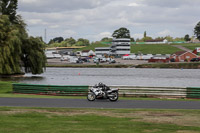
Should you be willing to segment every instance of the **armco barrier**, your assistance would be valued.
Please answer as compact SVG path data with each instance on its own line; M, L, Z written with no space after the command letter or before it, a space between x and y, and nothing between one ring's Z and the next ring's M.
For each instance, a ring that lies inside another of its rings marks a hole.
M185 97L190 98L200 98L200 87L188 87L187 90L187 96Z
M150 97L169 98L200 98L200 87L177 88L178 87L147 87L127 86L118 86L114 85L116 86L109 86L112 88L119 88L119 95L123 97ZM23 84L13 84L13 92L15 93L28 94L48 95L64 95L83 96L87 95L89 87L93 87L92 86L88 86L80 85L81 86L75 85L62 85L64 86L58 85L43 85Z
M65 86L57 85L41 85L25 84L13 84L13 93L30 94L47 95L75 95L79 96L83 95L87 95L88 91L88 87L90 86L86 86L70 85Z
M186 98L187 94L187 89L185 88L169 87L140 87L134 86L136 87L132 86L109 86L112 88L119 88L119 92L120 96L127 97L149 97L166 98Z

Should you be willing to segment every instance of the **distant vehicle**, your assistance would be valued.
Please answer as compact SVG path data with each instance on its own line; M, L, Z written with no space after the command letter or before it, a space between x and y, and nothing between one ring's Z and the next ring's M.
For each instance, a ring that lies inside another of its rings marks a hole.
M200 60L200 58L193 58L189 61L192 62L199 62Z
M114 59L110 58L109 63L116 63L116 61Z
M93 58L93 62L96 63L100 62L99 61L99 58Z
M79 58L75 57L71 57L69 61L72 63L79 63Z
M87 58L82 58L80 59L84 62L89 62L89 59Z
M122 59L125 60L135 60L137 56L134 54L133 55L123 56Z
M102 63L107 61L107 59L105 58L100 58L100 62Z

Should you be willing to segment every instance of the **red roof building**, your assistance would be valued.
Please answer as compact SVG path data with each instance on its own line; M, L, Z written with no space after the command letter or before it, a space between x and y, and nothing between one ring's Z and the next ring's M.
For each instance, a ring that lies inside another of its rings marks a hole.
M182 62L187 61L187 62L191 60L193 58L197 58L199 57L195 54L191 52L187 51L179 51L171 55L170 59L172 59L172 57L175 61L176 62Z

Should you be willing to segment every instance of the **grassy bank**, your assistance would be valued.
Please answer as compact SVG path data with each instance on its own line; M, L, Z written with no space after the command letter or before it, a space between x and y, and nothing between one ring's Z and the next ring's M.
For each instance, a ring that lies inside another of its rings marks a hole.
M182 46L187 48L191 50L195 50L197 48L195 47L200 47L200 43L185 43L181 44L170 44L173 45L182 45Z
M200 132L200 110L157 110L129 109L69 109L47 108L34 108L4 107L0 107L0 132L13 133L20 133L24 132L35 133L35 132L44 133L91 133L95 132L100 133L147 133L151 132L162 133L195 133Z
M136 68L167 68L182 69L200 69L200 64L199 62L197 63L160 63L148 64L144 64L136 66Z
M118 64L103 64L95 65L97 64L94 65L90 64L92 65L84 64L66 64L64 65L60 64L62 65L47 64L46 67L61 67L76 68L125 68L134 67L134 65L130 65Z
M73 64L61 65L47 65L47 67L58 67L75 68L133 68L131 67L140 68L166 68L183 69L200 69L200 62L189 63L185 62L186 63L156 63L146 64L142 64L138 65L130 64L122 65L124 64L110 65L89 65L77 64L71 65Z
M182 51L181 50L170 45L164 44L138 44L134 45L131 45L131 53L135 53L137 54L141 52L141 53L146 54L172 54L178 51Z

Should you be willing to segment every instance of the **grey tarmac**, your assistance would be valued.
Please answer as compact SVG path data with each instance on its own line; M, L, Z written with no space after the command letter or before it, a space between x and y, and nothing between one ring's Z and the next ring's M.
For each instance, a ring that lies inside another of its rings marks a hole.
M37 98L0 98L0 106L17 107L49 107L68 108L108 108L113 109L117 108L132 109L140 108L141 109L200 109L200 101L175 101L153 100L155 101L149 100L119 100L116 102L111 102L108 100L96 100L92 102L91 102L86 99L55 99Z

